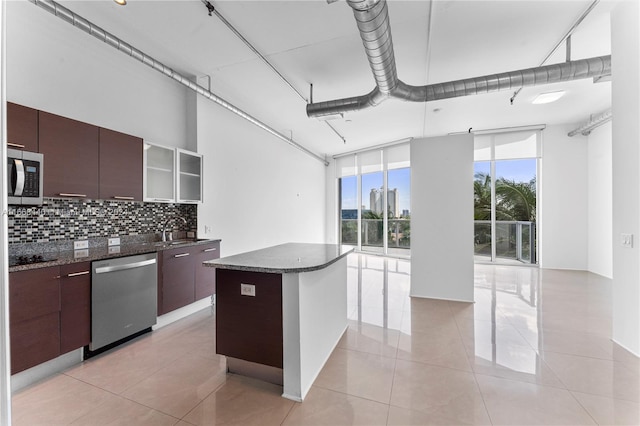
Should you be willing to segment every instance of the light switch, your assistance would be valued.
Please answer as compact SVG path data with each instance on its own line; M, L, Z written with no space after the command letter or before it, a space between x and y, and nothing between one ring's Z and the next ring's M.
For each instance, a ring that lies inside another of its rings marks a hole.
M112 238L108 238L108 246L116 246L120 245L120 238L118 237L114 237Z
M621 233L621 243L623 247L633 248L633 234L623 233Z
M247 284L241 283L241 295L256 297L255 289L255 285L251 284Z

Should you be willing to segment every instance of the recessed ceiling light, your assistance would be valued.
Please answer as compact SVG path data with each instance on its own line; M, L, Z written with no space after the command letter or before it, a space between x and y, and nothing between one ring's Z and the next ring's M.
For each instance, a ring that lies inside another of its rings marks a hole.
M561 98L564 94L564 90L559 90L561 91L556 91L552 92L542 93L536 96L532 102L534 104L544 104L554 102Z
M119 5L123 6L127 4L127 1L125 0L115 0L113 1Z

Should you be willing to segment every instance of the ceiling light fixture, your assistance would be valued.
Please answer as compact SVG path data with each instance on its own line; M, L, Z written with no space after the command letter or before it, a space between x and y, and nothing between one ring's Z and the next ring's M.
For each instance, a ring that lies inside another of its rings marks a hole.
M114 0L115 3L119 5L123 6L127 4L127 1L125 0Z
M565 93L566 92L563 90L551 92L543 93L536 96L532 102L534 104L545 104L554 102L561 98Z

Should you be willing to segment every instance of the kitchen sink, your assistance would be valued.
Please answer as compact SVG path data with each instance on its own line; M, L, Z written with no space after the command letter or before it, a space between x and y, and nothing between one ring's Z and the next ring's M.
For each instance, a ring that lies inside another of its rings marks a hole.
M207 241L207 239L185 239L183 240L175 240L171 241L159 242L154 243L154 246L159 247L165 247L179 245L190 243L203 241Z

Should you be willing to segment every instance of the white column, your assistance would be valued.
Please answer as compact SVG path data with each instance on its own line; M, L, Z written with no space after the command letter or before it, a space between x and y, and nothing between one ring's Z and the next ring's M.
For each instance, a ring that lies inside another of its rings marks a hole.
M472 134L429 138L413 140L410 147L411 167L411 296L428 298L474 302L473 185L474 138Z
M611 11L612 47L612 101L613 123L612 135L613 139L613 271L613 340L640 357L640 119L640 5L637 0L623 0ZM622 245L622 234L633 234L633 247Z
M9 335L8 284L8 235L6 219L7 201L6 190L3 190L0 199L0 209L2 213L0 217L0 424L5 425L11 424L10 364ZM0 109L0 140L5 142L6 128L6 87L5 83L6 47L6 21L5 8L6 2L2 1L0 5ZM2 142L0 160L0 183L3 189L7 187L5 167L7 163L6 156L6 144Z

